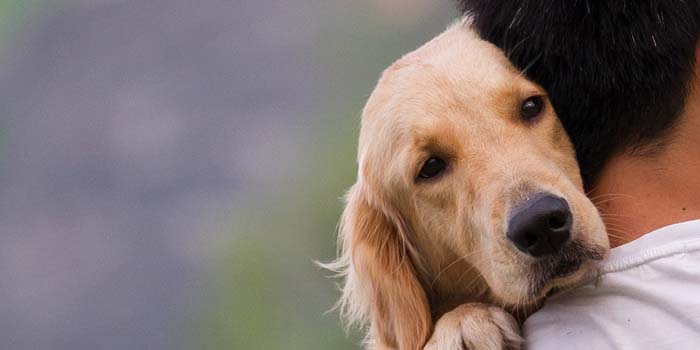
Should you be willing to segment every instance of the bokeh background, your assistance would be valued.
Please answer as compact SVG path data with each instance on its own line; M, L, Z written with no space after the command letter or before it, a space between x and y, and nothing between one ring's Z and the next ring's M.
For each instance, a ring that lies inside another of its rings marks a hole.
M339 199L356 178L355 149L361 108L383 68L444 29L458 14L451 1L411 0L64 0L0 0L0 349L263 349L359 349L360 337L356 330L346 335L335 312L328 313L339 293L327 273L314 265L314 260L329 261L335 256L335 228L342 207Z

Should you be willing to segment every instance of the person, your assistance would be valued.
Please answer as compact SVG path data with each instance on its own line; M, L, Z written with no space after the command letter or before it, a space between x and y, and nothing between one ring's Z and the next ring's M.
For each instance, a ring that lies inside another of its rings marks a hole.
M526 320L523 329L527 349L700 349L700 173L700 0L573 1L533 0L459 0L463 12L473 15L475 28L483 38L503 49L512 62L546 90L574 145L587 191L601 213L608 230L612 249L609 258L601 264L597 278L573 289L548 298L542 309Z

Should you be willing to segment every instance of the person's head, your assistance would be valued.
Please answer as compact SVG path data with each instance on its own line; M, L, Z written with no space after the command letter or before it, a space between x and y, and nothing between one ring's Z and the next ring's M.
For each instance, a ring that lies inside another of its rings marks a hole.
M622 152L642 156L652 155L668 142L667 137L682 111L696 64L696 52L700 35L700 1L642 0L630 1L510 0L459 0L461 10L473 14L477 31L482 37L503 49L514 64L548 92L555 108L574 144L582 174L587 187L592 185L608 160L614 155Z

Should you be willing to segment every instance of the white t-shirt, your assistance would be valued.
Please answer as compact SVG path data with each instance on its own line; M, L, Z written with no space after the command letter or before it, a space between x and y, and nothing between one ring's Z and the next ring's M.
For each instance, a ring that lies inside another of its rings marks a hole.
M631 242L613 249L608 259L601 264L598 278L580 287L549 298L542 309L527 319L524 325L525 349L531 350L568 349L604 350L611 349L651 349L700 350L700 219L662 227Z

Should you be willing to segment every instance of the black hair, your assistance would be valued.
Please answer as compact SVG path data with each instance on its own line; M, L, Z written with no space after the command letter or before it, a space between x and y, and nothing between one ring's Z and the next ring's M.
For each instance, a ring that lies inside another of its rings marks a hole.
M501 48L513 63L547 91L558 114L574 145L585 184L590 186L611 156L618 152L630 151L642 155L658 150L664 144L666 136L682 112L692 79L696 61L695 53L700 37L700 0L459 0L460 9L473 17L473 24L481 37Z

